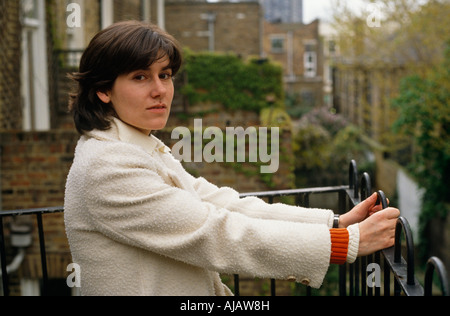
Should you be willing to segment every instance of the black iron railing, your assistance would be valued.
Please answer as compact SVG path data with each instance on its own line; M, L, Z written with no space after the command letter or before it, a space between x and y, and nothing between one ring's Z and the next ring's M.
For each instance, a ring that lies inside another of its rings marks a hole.
M380 296L383 283L383 295L427 296L432 295L432 284L433 274L436 270L441 288L441 295L450 296L447 273L443 263L439 258L433 257L428 260L426 268L425 281L425 288L420 284L415 275L414 258L414 245L411 228L406 218L400 216L396 224L395 245L369 256L358 258L355 263L339 266L339 296ZM356 161L352 160L349 167L349 186L344 186L263 192L241 194L242 197L251 196L267 199L269 203L273 203L275 197L292 196L296 198L296 204L306 207L310 207L310 196L314 194L324 194L333 193L337 194L338 213L342 214L348 211L372 194L371 180L369 174L364 172L359 183ZM383 191L378 191L378 201L385 209L388 205L387 199ZM367 271L370 266L374 266L374 277L379 278L379 283L370 280L371 285L366 283L371 273ZM404 232L406 243L406 261L402 256L401 252L402 248L401 238ZM239 276L234 275L235 295L240 295ZM271 279L271 295L276 295L276 280ZM382 283L381 281L381 270L384 270ZM308 287L307 295L311 295L311 291ZM392 282L394 286L393 294L391 290ZM393 274L393 280L390 279Z
M432 295L433 279L434 273L438 276L440 287L440 295L449 296L449 288L446 270L441 260L435 257L430 258L427 263L423 287L415 276L414 257L414 244L412 234L408 222L405 218L400 217L397 223L394 246L366 257L358 258L356 262L352 264L343 265L339 267L339 296L371 296L386 295L427 296ZM356 164L353 160L349 169L349 186L342 186L250 193L242 194L241 197L252 196L267 199L269 203L273 203L276 198L285 197L295 197L295 204L310 208L310 196L317 194L337 194L338 212L342 214L348 211L367 197L372 193L370 177L367 173L363 174L359 183ZM62 207L8 211L0 212L0 253L3 294L6 296L10 295L6 256L6 245L3 224L3 218L30 215L36 217L38 231L43 283L43 296L48 288L47 257L42 216L54 213L60 213L64 211ZM235 295L240 296L240 276L234 275ZM378 191L379 202L387 208L387 200L382 191ZM405 235L406 249L406 260L402 255L401 235ZM276 280L271 280L271 295L276 295ZM367 271L370 266L374 267L372 274ZM311 295L311 291L308 287L306 295ZM374 273L375 282L369 278ZM381 282L381 271L383 271L383 282ZM391 292L391 283L395 287Z
M43 288L42 295L43 293L45 296L48 286L47 258L44 232L43 219L43 215L58 213L60 213L64 211L63 207L56 207L52 208L45 208L21 210L7 211L0 211L0 248L1 274L3 289L3 295L8 297L10 292L9 283L9 279L7 270L6 245L5 239L3 219L8 217L27 216L33 216L36 218L38 231L40 255L43 281Z

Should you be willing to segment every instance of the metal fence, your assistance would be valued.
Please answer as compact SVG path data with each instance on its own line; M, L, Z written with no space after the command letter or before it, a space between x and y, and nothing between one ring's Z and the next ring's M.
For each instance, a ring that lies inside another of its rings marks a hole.
M400 217L397 222L394 246L366 257L358 258L355 263L339 266L339 296L376 296L383 295L388 296L392 295L397 296L403 295L408 296L433 296L433 278L436 273L440 289L439 295L446 296L450 294L446 270L441 260L435 257L430 258L427 263L423 287L419 282L415 274L414 258L414 244L411 229L406 218ZM269 203L273 203L276 198L285 197L295 197L295 204L310 207L310 196L317 194L336 194L339 213L343 214L368 197L372 192L370 177L367 173L363 174L359 183L356 162L352 161L349 168L349 185L343 186L262 192L241 194L241 197L252 196L267 199ZM6 254L6 248L3 218L30 215L35 216L37 222L43 281L43 296L48 288L47 257L42 217L49 214L63 212L63 206L54 208L47 208L24 210L6 211L0 212L0 253L3 294L8 297L10 293ZM234 279L235 295L240 296L240 277L235 274ZM378 191L379 202L387 208L387 199L382 191ZM271 280L271 295L276 296L276 280ZM402 255L402 248L406 249L406 260ZM402 246L402 238L403 234L406 243L405 247ZM308 287L306 295L311 295L311 291Z

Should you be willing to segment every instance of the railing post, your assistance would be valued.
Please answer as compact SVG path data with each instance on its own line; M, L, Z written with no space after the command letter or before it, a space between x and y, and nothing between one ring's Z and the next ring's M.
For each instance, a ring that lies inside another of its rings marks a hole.
M399 217L396 227L395 236L395 240L394 263L401 263L401 243L400 238L403 229L405 233L407 252L407 285L415 285L414 274L414 250L413 239L410 227L408 221L403 217Z
M371 264L373 260L372 256L369 256L361 258L361 273L360 271L361 279L361 295L364 296L368 295L372 297L372 288L367 288L367 267L370 262ZM365 200L371 195L372 191L371 179L368 173L364 172L361 178L360 185L360 195L361 201Z
M384 270L384 296L390 296L390 270L389 266L388 261L385 256L384 261L384 266L383 264Z
M42 213L37 213L36 216L37 216L38 230L40 249L41 257L41 261L43 277L43 296L47 296L48 284L48 278L47 265L46 256L45 241L43 228Z
M380 267L381 262L380 251L379 251L375 253L375 263L379 265ZM380 296L381 294L381 288L379 287L375 287L375 296Z
M351 160L349 168L349 188L352 189L353 189L353 194L355 198L358 196L358 190L359 192L358 185L358 178L357 165L355 160Z
M371 195L372 191L371 180L369 174L365 172L362 177L361 180L360 189L361 201L362 201L366 199Z
M346 264L339 266L339 296L346 296L346 268L347 268Z
M3 216L0 216L0 256L1 264L2 278L3 292L4 296L9 296L9 286L7 270L6 251L4 235L3 224Z
M346 296L346 264L339 266L339 295L342 296ZM339 207L339 214L344 214L346 211L347 199L347 195L344 189L338 192L338 199L339 199L338 203Z
M364 290L363 281L365 280L363 277L364 266L363 262L363 258L357 258L355 262L350 266L354 266L355 273L354 274L354 280L355 278L354 285L354 294L355 296L359 296L364 295Z
M426 266L425 283L425 296L432 296L432 286L433 276L435 269L437 270L439 279L441 284L441 290L443 296L450 296L448 280L447 272L443 263L439 258L435 257L431 257L428 261Z
M234 295L236 296L240 296L240 289L239 280L239 276L240 275L236 274L235 273L234 278L235 291Z
M275 279L271 279L270 281L271 287L271 296L276 296L276 281ZM269 196L269 204L273 204L273 196Z
M377 205L381 203L383 209L387 208L388 206L387 199L384 192L380 190L377 193L378 196L376 204Z

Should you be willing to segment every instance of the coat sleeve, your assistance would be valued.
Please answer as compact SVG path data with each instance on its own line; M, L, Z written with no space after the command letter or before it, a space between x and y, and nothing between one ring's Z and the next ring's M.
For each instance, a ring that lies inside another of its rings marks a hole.
M234 212L207 201L203 201L184 190L167 184L159 175L154 163L145 152L121 144L109 146L101 150L92 145L92 161L87 163L86 178L84 190L89 219L96 230L115 241L137 247L192 265L221 273L231 274L236 273L257 277L283 279L293 276L299 281L308 279L312 287L320 287L329 265L331 246L328 225L322 224L300 223L250 217L240 212Z
M203 200L212 203L218 207L222 207L232 211L241 213L247 216L255 218L281 220L305 223L320 224L326 225L332 229L334 213L330 210L314 208L307 208L283 204L279 203L269 204L262 200L256 197L252 197L240 198L239 193L228 187L219 188L202 177L198 178L191 177L192 184L196 191Z

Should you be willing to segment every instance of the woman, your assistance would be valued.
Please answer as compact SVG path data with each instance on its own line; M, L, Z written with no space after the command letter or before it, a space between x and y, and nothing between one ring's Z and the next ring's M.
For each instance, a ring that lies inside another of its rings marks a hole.
M220 280L219 273L248 275L264 278L288 279L319 288L330 264L352 262L359 256L392 246L398 210L391 208L380 210L374 195L337 220L331 210L309 209L279 204L270 205L257 198L240 198L237 192L229 188L219 188L203 179L191 177L171 154L169 149L150 132L164 128L168 119L174 92L172 78L180 68L182 61L179 45L170 35L152 25L133 21L114 24L95 36L83 55L78 73L73 75L79 87L71 106L76 127L82 135L76 149L74 162L67 179L65 202L65 224L73 259L81 267L81 294L87 295L232 295L230 291Z

